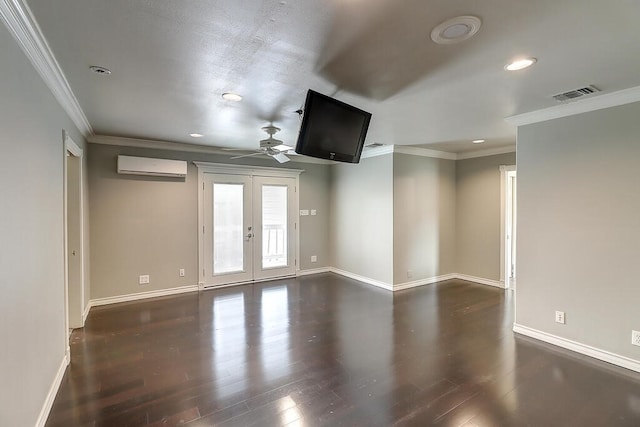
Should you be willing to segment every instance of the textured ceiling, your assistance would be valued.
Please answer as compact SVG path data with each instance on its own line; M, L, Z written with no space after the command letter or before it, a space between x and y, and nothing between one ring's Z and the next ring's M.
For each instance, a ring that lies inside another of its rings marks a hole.
M550 95L592 84L606 93L640 85L640 2L633 0L600 1L596 0L465 0L284 0L186 0L27 0L31 9L96 134L240 148L256 148L265 135L259 128L271 122L284 130L276 136L293 146L300 125L297 113L309 87L374 113L366 143L418 145L454 153L479 149L469 141L480 137L487 140L482 149L515 143L515 129L503 117L557 105ZM478 15L483 25L476 37L457 45L435 45L430 39L430 32L438 23L458 15ZM539 62L529 70L506 73L502 67L515 56L536 56ZM242 103L231 103L220 98L226 90L244 95ZM90 73L89 65L100 65L112 70L110 77ZM188 136L192 131L206 135L197 141Z

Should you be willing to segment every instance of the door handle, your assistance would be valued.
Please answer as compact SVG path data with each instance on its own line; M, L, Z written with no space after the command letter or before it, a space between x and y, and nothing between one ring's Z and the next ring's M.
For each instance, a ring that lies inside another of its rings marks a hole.
M253 237L253 234L252 233L248 233L246 237L248 238L248 239Z

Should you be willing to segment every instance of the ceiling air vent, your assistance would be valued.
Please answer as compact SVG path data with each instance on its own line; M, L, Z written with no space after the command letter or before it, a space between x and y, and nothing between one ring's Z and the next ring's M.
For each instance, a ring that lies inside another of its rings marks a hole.
M559 102L562 102L572 100L581 97L593 94L600 91L599 89L592 85L585 87L566 92L558 94L552 97Z

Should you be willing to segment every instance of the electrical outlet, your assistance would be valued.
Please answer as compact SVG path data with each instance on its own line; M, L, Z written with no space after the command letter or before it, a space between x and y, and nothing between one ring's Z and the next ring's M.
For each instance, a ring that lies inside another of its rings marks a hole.
M317 215L317 211L315 209L311 209L313 210L310 210L310 214L311 216L315 216Z
M140 285L145 284L149 284L150 282L150 276L148 275L140 275L139 278L139 283Z
M312 255L311 258L311 262L313 263L317 262L317 257L316 255Z
M180 270L179 268L179 277L185 277L185 269L181 268Z
M565 312L561 311L556 311L555 314L555 320L556 322L561 324L565 324Z
M631 342L633 345L640 346L640 331L632 330L632 338Z

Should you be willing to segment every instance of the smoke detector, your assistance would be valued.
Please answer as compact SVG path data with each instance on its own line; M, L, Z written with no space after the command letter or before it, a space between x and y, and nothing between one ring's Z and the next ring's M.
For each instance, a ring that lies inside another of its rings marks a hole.
M481 21L478 17L472 16L458 16L443 22L434 28L431 33L431 38L435 43L445 45L458 43L473 37L479 30L481 26Z

